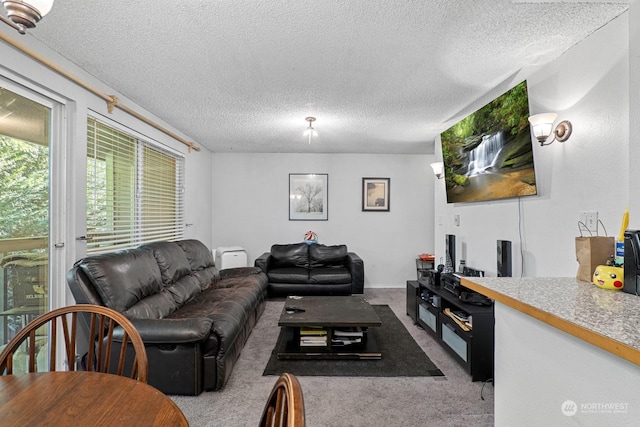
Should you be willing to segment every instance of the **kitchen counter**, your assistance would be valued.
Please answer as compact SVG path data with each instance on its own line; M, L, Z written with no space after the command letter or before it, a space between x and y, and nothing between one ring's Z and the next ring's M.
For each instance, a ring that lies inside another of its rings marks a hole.
M601 289L590 283L571 278L484 278L475 277L460 279L463 285L484 295L614 354L635 364L640 366L640 297L620 291Z
M461 277L461 284L494 300L495 321L494 325L495 343L495 426L581 425L585 426L636 425L640 415L640 396L637 391L640 374L640 296L599 288L588 282L579 281L574 278L491 278Z

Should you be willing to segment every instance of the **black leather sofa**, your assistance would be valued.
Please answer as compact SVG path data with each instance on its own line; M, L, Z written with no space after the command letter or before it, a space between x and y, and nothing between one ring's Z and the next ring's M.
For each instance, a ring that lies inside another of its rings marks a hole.
M255 260L254 265L262 270L268 276L268 296L303 295L347 295L363 293L364 283L364 269L363 260L356 254L348 251L345 245L328 246L320 244L295 243L297 244L277 244L272 246L270 252L265 253Z
M265 308L267 276L255 267L236 268L218 271L210 251L204 244L196 240L185 240L174 242L161 242L144 245L138 248L91 256L77 261L66 277L76 302L107 306L125 314L138 330L145 344L149 365L149 384L168 394L196 395L205 390L219 390L225 385L245 343Z

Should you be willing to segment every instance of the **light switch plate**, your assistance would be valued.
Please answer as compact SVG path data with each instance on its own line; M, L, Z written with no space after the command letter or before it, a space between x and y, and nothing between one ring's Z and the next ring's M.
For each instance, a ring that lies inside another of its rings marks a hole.
M587 231L597 234L598 230L598 211L585 211L580 213L580 220L584 225ZM582 227L582 224L579 225Z

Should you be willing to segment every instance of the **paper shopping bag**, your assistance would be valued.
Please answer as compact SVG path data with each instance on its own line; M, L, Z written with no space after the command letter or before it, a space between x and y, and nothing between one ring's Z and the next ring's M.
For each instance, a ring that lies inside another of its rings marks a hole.
M579 264L576 279L591 282L593 274L597 266L606 264L614 254L615 248L614 238L603 236L592 236L588 237L575 237L576 258Z

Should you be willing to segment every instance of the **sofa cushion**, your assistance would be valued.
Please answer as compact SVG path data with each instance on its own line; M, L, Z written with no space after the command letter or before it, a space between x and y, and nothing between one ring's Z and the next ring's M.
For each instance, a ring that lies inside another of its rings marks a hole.
M161 271L163 284L168 285L177 282L180 278L189 274L191 268L184 251L178 244L171 242L156 242L141 246L142 249L147 249L152 251Z
M197 271L209 267L215 266L213 256L210 250L201 242L192 238L191 240L187 240L177 241L176 244L180 246L184 252L192 270Z
M348 269L344 267L318 267L309 271L309 284L350 284L352 279L351 275Z
M347 258L347 247L344 245L339 245L329 246L318 244L309 245L309 251L310 265L312 269L315 268L329 266L344 266Z
M146 297L161 291L163 287L161 273L155 258L150 250L132 249L91 256L81 260L77 263L88 278L94 285L105 305L117 311L123 312Z
M292 267L290 268L278 268L270 270L267 274L269 282L276 283L290 283L294 284L307 283L309 278L309 270L305 268L300 268Z
M299 244L272 245L271 250L271 263L270 268L286 268L290 267L309 268L308 247L307 243L297 243Z
M263 294L266 292L268 280L265 273L261 272L257 274L253 274L241 277L239 276L232 276L225 278L223 277L216 285L217 288L227 288L231 287L236 288L250 288L259 294Z
M172 295L173 299L178 307L183 305L201 293L202 289L198 280L196 277L188 275L181 278L177 281L166 288L167 291Z
M161 319L167 316L178 308L176 303L170 292L163 290L163 291L144 298L132 306L122 312L128 319Z
M213 320L212 327L213 331L218 338L216 351L218 355L223 354L235 342L243 328L244 324L253 313L254 308L259 304L263 293L254 288L249 287L235 288L225 288L209 289L204 292L168 317L172 319L204 317Z
M202 290L206 289L218 282L220 278L220 274L215 266L210 266L212 267L207 267L201 270L195 271L192 272L192 276L196 278Z

